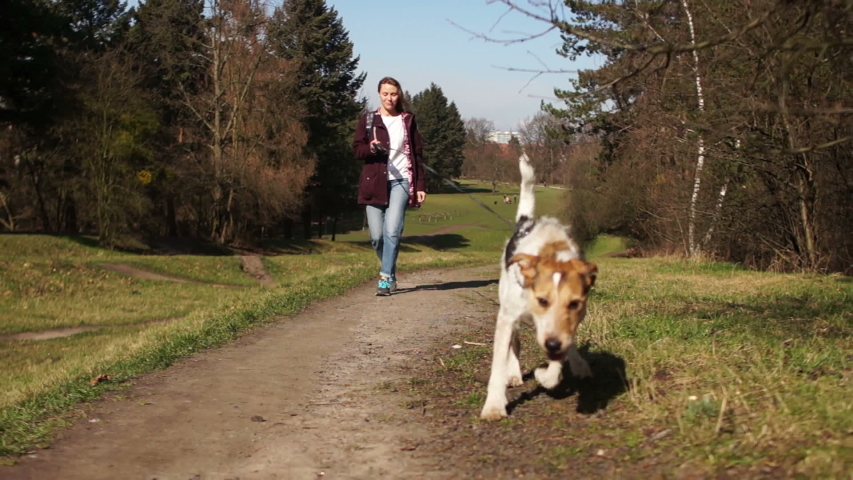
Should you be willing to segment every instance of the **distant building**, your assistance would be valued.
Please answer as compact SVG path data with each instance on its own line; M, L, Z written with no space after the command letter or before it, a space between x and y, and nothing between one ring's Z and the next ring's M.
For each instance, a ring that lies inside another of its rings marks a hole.
M499 144L508 144L512 136L514 136L520 140L520 133L511 131L493 131L488 133L488 141Z

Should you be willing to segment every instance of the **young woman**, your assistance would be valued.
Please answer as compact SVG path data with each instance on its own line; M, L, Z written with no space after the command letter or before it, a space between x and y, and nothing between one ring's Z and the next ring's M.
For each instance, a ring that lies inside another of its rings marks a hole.
M406 207L418 207L426 198L425 176L422 159L423 143L413 114L407 111L407 105L400 83L391 77L385 77L379 81L378 88L380 107L360 118L353 143L354 152L357 158L364 161L358 188L358 203L365 206L372 244L381 262L380 275L376 295L387 296L397 288L396 275L396 266Z

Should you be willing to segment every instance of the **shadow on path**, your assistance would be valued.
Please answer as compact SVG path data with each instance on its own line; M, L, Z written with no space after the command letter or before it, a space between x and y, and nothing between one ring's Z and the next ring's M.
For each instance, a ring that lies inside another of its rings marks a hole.
M420 285L409 288L399 288L394 294L399 294L425 290L436 290L441 291L463 289L478 288L498 283L499 279L490 279L486 280L475 280L438 283L426 285Z

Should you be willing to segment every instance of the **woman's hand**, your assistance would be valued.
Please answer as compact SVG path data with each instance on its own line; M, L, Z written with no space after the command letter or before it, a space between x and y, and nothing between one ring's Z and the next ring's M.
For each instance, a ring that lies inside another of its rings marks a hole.
M375 139L370 142L370 149L371 153L376 153L376 145L380 145L381 147L381 142Z
M418 203L423 203L426 197L426 192L424 191L418 191L417 194L417 199Z

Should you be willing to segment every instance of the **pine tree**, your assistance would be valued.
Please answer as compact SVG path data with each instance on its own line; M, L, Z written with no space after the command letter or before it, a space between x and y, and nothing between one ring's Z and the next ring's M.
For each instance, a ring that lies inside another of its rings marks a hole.
M337 218L341 213L355 208L355 192L358 176L358 166L352 157L350 144L358 117L364 106L357 97L366 75L356 73L359 57L353 55L353 44L336 10L328 6L324 0L290 0L275 11L271 19L270 34L271 45L276 55L296 63L296 93L306 115L305 125L309 135L305 157L316 157L315 174L309 188L303 219L304 233L307 239L312 219L321 221L326 217Z
M0 124L43 124L52 119L56 105L57 97L68 92L61 92L61 85L57 78L58 64L58 56L55 45L62 37L62 19L52 13L42 4L26 0L8 0L0 17Z
M424 140L424 160L427 166L434 170L438 175L433 174L428 176L430 190L435 191L439 189L442 183L442 177L451 178L460 176L463 162L466 132L464 123L454 102L449 103L441 88L433 83L428 88L412 97L412 108L417 116L418 127Z

